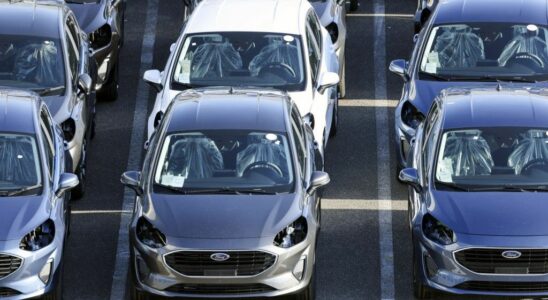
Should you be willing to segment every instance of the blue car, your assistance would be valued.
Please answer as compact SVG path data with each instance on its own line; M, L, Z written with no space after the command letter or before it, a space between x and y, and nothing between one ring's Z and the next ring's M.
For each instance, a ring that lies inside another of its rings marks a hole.
M390 70L402 77L404 81L402 96L395 112L395 140L399 167L405 167L407 163L407 152L414 137L417 126L422 122L434 99L444 89L455 86L482 86L488 84L496 86L499 81L515 83L516 87L528 86L547 87L548 69L548 5L546 0L530 0L526 1L506 0L450 0L439 2L417 37L410 61L396 60L391 63Z
M457 294L537 297L548 295L548 90L517 89L506 84L495 88L489 87L470 89L447 89L436 99L425 120L417 129L416 141L411 149L412 157L409 168L400 171L400 180L409 184L409 221L413 244L413 272L415 296L420 299L432 297L432 291L437 290Z

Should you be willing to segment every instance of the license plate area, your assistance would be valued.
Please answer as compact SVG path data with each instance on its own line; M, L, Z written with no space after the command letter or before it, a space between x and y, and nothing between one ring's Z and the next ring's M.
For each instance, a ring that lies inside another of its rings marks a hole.
M519 274L529 274L529 268L525 267L496 267L495 270L495 274L510 274L514 275Z
M231 269L233 270L227 269L217 269L215 270L204 270L204 276L237 276L236 271L237 270Z

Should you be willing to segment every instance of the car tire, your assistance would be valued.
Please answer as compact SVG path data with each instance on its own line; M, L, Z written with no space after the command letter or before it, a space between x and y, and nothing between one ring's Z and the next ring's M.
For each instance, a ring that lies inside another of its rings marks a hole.
M314 267L312 276L308 285L305 289L298 294L296 295L295 299L298 300L314 300L316 295L316 286L315 265Z
M79 180L79 184L71 191L71 196L72 200L80 199L84 196L86 188L86 180L87 158L87 141L88 140L84 139L82 147L82 153L78 167L76 171L76 175L77 175Z
M359 4L358 0L350 0L350 4L349 11L352 12L356 11L358 9L359 5Z
M112 102L116 100L118 97L118 85L119 71L118 64L116 64L111 71L111 73L108 80L101 88L97 93L97 96L99 100Z
M415 256L413 259L413 289L414 297L417 299L430 299L433 295L432 290L421 282L418 275L419 270L417 262Z

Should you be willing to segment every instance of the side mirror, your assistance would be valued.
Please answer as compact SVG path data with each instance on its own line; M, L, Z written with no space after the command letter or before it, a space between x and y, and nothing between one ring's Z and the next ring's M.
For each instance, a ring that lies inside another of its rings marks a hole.
M303 122L311 128L313 129L315 124L314 123L314 117L312 113L307 113L306 115L302 117Z
M159 92L163 89L162 82L162 76L159 70L154 69L152 70L146 70L143 76L144 81L151 85L153 87Z
M398 60L394 60L390 63L389 70L393 73L400 76L406 81L408 80L407 66L408 62L402 59L396 59Z
M127 171L122 174L122 175L120 180L123 185L130 188L135 191L138 196L139 194L139 196L143 194L143 190L140 186L140 182L141 172L135 171Z
M84 73L84 74L79 75L77 85L78 83L78 89L85 94L88 95L91 93L92 89L92 79L88 74Z
M60 175L60 177L58 187L56 194L59 197L65 192L76 187L79 183L79 179L78 178L75 174L69 173L64 173Z
M330 182L330 177L328 173L321 171L313 171L310 186L308 190L308 194L313 194L317 189L326 185Z
M340 79L338 74L337 74L333 72L328 72L322 74L318 83L318 91L321 95L322 94L326 91L325 90L338 84Z
M422 186L420 185L418 173L417 169L411 168L408 168L401 170L399 174L399 180L403 183L407 184L411 186L415 189L416 192L420 193L422 190Z

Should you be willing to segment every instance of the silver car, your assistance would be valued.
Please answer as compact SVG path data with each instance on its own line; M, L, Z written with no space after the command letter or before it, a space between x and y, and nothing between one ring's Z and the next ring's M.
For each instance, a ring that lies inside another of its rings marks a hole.
M72 160L73 171L79 176L80 184L71 194L77 198L83 195L85 189L86 146L93 133L95 110L95 95L92 91L93 84L90 67L88 39L79 26L73 13L63 2L35 1L0 2L0 86L21 89L33 90L43 98L56 122L61 125Z
M0 119L0 164L3 166L0 171L0 252L0 298L15 299L27 299L42 296L45 300L61 299L61 288L63 247L68 230L70 213L69 204L69 190L78 184L78 177L66 169L70 155L65 154L62 130L53 120L45 103L35 93L9 90L0 90L0 109L3 113Z
M168 109L149 146L142 172L125 172L121 182L137 191L137 201L130 229L132 299L147 299L149 295L183 297L243 298L297 294L300 299L314 299L314 274L316 242L320 226L321 205L317 189L329 182L329 174L317 170L312 129L303 122L295 104L283 92L225 88L212 88L201 90L189 90L176 97Z

